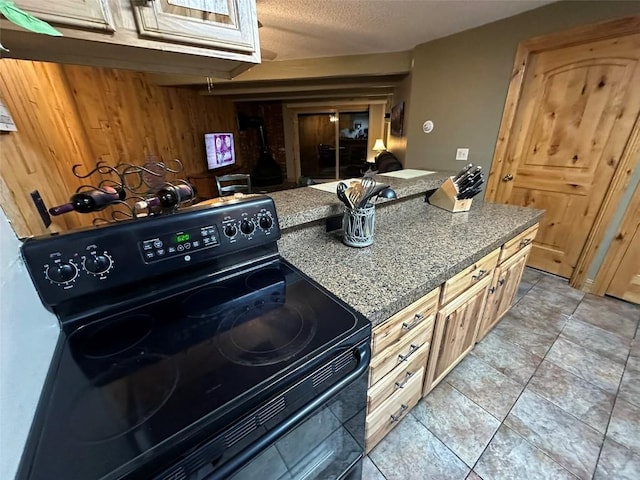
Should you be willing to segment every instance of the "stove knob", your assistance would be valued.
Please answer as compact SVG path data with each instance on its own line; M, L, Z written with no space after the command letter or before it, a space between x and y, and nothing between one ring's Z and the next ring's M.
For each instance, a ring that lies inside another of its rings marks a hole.
M84 263L84 267L89 273L96 274L101 274L109 270L112 264L111 258L107 255L92 255L87 257Z
M267 215L263 215L260 219L259 223L261 228L265 230L268 230L273 225L273 221L271 217Z
M58 284L67 283L75 279L78 272L77 268L74 264L70 262L71 263L62 263L56 264L46 270L45 274L48 279L52 282Z
M224 232L226 236L230 238L235 236L237 233L237 229L235 225L231 224L229 224L224 228Z
M247 235L248 235L254 232L255 226L253 222L249 220L245 219L241 222L240 228L242 232L243 233Z

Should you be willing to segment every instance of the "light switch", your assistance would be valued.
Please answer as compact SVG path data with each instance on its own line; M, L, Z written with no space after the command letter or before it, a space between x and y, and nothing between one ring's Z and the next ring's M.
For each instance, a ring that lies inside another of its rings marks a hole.
M467 148L458 148L456 152L456 160L466 161L468 159L469 149Z

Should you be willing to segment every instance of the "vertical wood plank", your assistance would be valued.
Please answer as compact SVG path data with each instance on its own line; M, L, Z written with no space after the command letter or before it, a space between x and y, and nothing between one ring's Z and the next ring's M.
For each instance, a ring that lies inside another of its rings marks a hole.
M214 131L233 132L238 140L235 107L231 101L210 96L202 96L191 88L160 87L149 82L145 74L111 69L3 59L0 63L0 93L17 123L18 132L0 133L0 198L3 207L19 237L92 225L93 216L71 213L54 218L51 228L45 229L28 194L37 188L48 207L65 202L80 185L99 181L98 176L79 181L72 173L72 166L79 163L83 172L89 172L100 158L113 166L119 162L143 164L149 155L168 162L177 157L184 163L184 172L181 177L206 171L203 133ZM236 144L237 163L244 164L240 149Z

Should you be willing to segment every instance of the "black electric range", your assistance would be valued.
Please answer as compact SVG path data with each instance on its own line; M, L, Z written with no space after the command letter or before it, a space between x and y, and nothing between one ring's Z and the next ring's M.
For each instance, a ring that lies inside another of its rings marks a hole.
M344 425L363 420L370 333L370 323L281 258L277 253L278 225L273 201L266 196L236 198L215 207L200 207L172 215L30 240L23 245L23 256L43 302L60 317L62 332L21 464L18 478L40 479L201 478L226 478L246 468L264 452L273 449L326 406L339 420L331 439L341 427L341 451L348 442L353 455L343 460L348 470L327 464L317 473L335 471L336 478L355 468L362 455L362 439ZM357 408L336 409L334 400L358 384ZM289 476L305 459L287 460L287 453L280 453ZM279 478L282 472L262 471L266 478ZM327 440L308 448L318 450Z

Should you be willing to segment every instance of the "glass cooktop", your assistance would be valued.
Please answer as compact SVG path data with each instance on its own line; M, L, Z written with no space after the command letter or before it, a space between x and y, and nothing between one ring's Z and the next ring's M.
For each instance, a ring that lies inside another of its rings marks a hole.
M62 339L58 352L58 364L51 369L36 422L41 431L37 445L26 452L33 457L29 479L67 478L92 479L118 478L150 459L167 455L182 438L203 439L221 429L230 417L259 403L266 386L289 376L293 379L314 358L366 323L281 260L254 271L216 282L96 321L91 320Z

